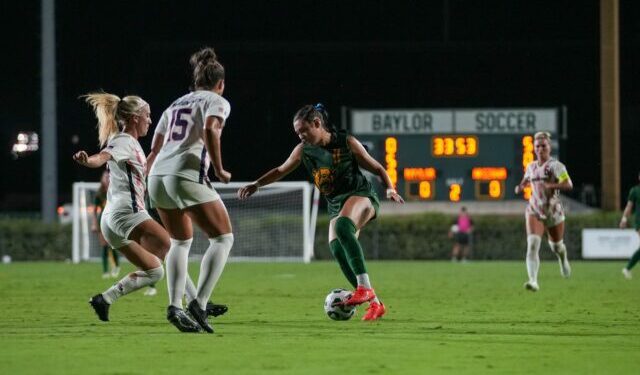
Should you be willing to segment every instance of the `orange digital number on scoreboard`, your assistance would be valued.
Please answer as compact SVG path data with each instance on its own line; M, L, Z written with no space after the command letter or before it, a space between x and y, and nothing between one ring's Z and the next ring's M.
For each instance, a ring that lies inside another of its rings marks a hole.
M386 166L386 170L395 189L397 185L398 174L397 171L397 160L396 156L397 152L397 139L393 137L388 137L385 141L385 151L386 155L385 158Z
M434 157L472 157L478 155L478 141L476 137L472 136L436 136L432 138L431 150Z
M524 172L530 163L534 161L534 142L532 136L524 136L522 139L522 144L523 148L522 155L522 166ZM523 199L528 200L531 196L531 186L526 186L523 191Z

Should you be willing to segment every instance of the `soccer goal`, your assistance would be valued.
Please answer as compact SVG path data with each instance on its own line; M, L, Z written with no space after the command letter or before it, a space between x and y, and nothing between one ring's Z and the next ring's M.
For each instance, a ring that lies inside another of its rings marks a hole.
M258 192L248 199L240 201L237 197L237 190L248 183L236 182L227 184L215 183L213 185L222 198L231 219L235 240L230 256L231 261L300 262L309 263L313 257L313 249L319 197L319 192L313 185L306 182L277 182L260 188ZM94 199L100 183L75 182L73 186L73 236L72 257L73 263L100 259L102 252L97 236L92 230L94 210ZM201 258L209 244L207 236L194 225L194 240L189 254L192 259Z

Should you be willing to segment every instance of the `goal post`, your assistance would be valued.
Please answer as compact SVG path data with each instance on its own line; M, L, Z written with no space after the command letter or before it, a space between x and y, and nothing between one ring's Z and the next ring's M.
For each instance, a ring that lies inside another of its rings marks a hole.
M214 183L213 186L220 195L228 211L232 223L235 240L230 256L230 261L273 262L302 262L309 263L313 257L313 248L318 208L319 192L313 185L307 182L278 182L262 187L250 199L240 200L237 196L237 190L249 182L235 182L230 184ZM91 232L91 222L94 209L93 202L99 183L78 182L73 184L73 242L72 259L74 263L99 259L102 251L96 235ZM189 254L192 260L202 257L209 244L207 236L194 225L194 240Z

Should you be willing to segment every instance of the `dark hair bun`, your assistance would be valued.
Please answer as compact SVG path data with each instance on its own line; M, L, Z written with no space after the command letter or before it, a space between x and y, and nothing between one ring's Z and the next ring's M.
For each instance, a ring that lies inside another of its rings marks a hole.
M329 120L329 116L328 112L325 107L322 103L318 103L314 105L313 108L322 115L324 122L328 124Z
M200 65L214 64L217 60L217 56L213 48L209 47L205 47L191 56L190 61L191 64L194 68Z

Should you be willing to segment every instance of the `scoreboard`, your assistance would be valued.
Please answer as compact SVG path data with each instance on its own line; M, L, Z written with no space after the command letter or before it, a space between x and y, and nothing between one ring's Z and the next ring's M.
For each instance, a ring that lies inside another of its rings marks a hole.
M515 108L511 109L383 109L379 110L349 109L343 114L348 117L351 133L368 148L370 154L384 166L399 193L407 200L430 200L447 201L476 200L497 201L523 198L514 194L514 188L522 179L526 165L535 159L533 144L533 134L542 130L552 134L552 152L555 156L558 151L558 131L563 113L560 108ZM525 191L524 196L527 200L531 191Z

